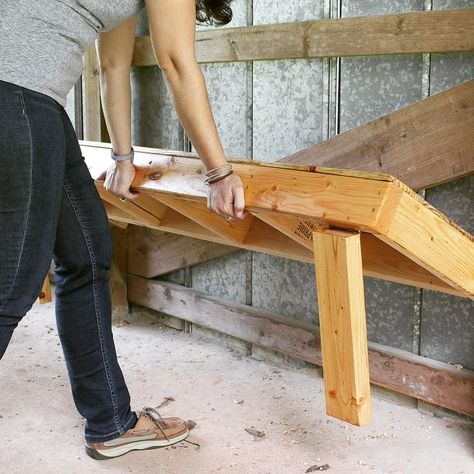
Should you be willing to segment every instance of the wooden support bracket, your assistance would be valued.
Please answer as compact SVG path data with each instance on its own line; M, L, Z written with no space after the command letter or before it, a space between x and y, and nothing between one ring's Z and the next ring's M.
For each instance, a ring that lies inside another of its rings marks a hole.
M124 213L130 215L131 218L142 225L145 225L152 228L160 228L161 219L166 209L164 205L160 207L159 203L155 201L156 203L155 213L151 214L136 203L131 201L120 201L119 197L107 191L101 182L96 182L96 187L102 200L119 209ZM148 196L144 195L138 199L147 199L148 204L151 198Z
M313 236L316 270L316 277L321 335L321 343L327 414L359 426L367 424L371 418L370 384L363 280L360 235L356 233L324 229L315 231Z
M175 196L167 195L162 193L153 196L158 200L197 223L218 235L235 243L241 243L243 242L252 222L253 216L249 215L242 220L235 219L227 222L224 218L208 208L205 202L198 202L179 198Z

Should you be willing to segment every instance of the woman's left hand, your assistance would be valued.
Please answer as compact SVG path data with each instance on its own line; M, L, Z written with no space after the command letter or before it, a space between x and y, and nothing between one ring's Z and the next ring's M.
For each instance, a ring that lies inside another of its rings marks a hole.
M127 161L115 162L115 161L107 168L104 184L105 189L121 198L132 201L138 197L138 193L130 191L130 187L135 177L135 167L130 161L126 160Z

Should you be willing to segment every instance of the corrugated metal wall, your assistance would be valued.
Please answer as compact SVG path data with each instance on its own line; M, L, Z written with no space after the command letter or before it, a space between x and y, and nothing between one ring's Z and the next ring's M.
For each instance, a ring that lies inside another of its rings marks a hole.
M346 130L474 77L474 54L444 54L332 59L281 60L202 65L214 115L226 155L262 161L273 161ZM474 369L474 306L472 301L392 283L366 278L366 298L369 340ZM237 251L232 254L167 275L165 279L189 286L201 291L316 324L318 320L313 265L249 251ZM474 7L474 1L380 0L376 2L364 0L321 1L309 0L238 0L233 3L234 18L230 27L333 17L343 17L435 9ZM181 128L158 66L133 69L133 137L136 145L193 151ZM474 233L474 176L428 190L425 197L467 230ZM142 17L139 26L139 34L147 34L146 18Z

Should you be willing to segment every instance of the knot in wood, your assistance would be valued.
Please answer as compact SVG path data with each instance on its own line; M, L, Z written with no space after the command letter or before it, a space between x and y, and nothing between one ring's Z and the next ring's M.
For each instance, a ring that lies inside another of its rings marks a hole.
M162 172L158 172L160 171L152 173L149 175L149 179L152 180L157 180L162 176Z

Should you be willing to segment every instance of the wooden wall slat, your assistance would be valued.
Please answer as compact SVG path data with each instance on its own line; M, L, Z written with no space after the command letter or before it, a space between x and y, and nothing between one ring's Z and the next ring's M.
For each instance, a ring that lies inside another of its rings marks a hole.
M199 63L257 60L377 55L446 52L465 52L474 50L474 8L439 11L415 12L376 16L297 22L233 28L221 28L196 32L196 56ZM139 37L136 41L133 59L133 66L147 66L156 65L156 60L149 37Z
M155 280L149 280L129 274L127 279L129 301L159 311L244 340L318 365L322 365L320 340L317 327L311 327L307 324L296 324L288 319L245 305L231 302L171 283ZM474 416L474 372L465 369L457 370L451 365L378 344L369 342L369 355L370 377L372 383L467 415Z
M470 174L474 172L474 80L472 80L388 114L319 143L282 158L277 162L355 169L367 172L379 172L391 174L413 189L428 188Z
M131 226L128 231L129 242L128 247L128 272L148 278L152 278L198 263L229 254L238 250L238 248L172 233L149 229L143 227Z

